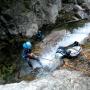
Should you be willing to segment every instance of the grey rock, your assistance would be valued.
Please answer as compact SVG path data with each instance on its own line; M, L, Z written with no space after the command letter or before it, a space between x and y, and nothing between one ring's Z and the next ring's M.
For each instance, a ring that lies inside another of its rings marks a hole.
M63 70L58 70L53 72L50 76L37 79L33 81L29 82L24 81L17 83L2 85L0 85L0 90L21 90L19 89L24 90L89 90L90 88L90 78L85 76L83 76L83 74L79 72L75 71L71 71L66 69L61 69Z
M61 0L54 0L56 1L52 0L30 0L26 1L22 0L23 1L20 0L15 2L17 3L15 4L14 4L12 8L6 10L5 13L7 13L7 14L12 16L16 21L17 26L18 25L18 29L14 29L16 30L11 30L12 33L18 33L18 30L19 29L19 32L21 32L25 34L30 37L37 32L38 28L42 26L43 24L54 23L55 23L56 18L58 14L58 11L62 10L61 9ZM29 7L26 7L27 6Z

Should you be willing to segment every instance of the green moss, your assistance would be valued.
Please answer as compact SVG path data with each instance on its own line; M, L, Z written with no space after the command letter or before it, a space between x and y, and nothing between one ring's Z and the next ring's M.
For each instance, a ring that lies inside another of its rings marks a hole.
M86 43L84 47L87 49L90 49L90 42Z
M7 80L9 76L10 77L12 75L15 68L16 67L10 66L10 68L7 64L7 66L3 66L0 70L1 78L2 76L3 80Z
M8 42L7 44L6 41L2 47L1 45L0 53L0 78L1 78L7 82L9 82L13 80L14 80L15 76L15 75L18 71L20 68L19 67L21 64L20 56L21 48L22 43L28 39L25 37L20 37L16 38L18 37L13 37L12 39L8 39L9 44ZM0 44L4 43L2 42L0 43Z
M80 27L83 27L85 25L85 21L83 19L82 21L70 23L66 24L66 27L68 30L77 29Z

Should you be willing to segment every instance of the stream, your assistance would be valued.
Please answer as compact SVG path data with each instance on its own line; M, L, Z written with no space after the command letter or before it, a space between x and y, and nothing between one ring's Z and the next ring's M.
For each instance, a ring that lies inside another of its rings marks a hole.
M90 23L86 23L83 27L78 27L77 29L73 29L73 31L72 32L68 31L63 37L61 41L61 38L57 38L59 39L54 43L54 45L49 44L42 53L40 57L40 60L43 66L44 69L45 67L45 70L41 69L37 75L37 78L39 78L35 80L30 82L22 81L18 83L7 84L5 85L0 85L0 90L21 90L19 89L24 90L77 90L75 89L80 90L89 90L90 88L89 89L85 89L87 88L86 84L84 84L84 87L82 82L88 82L86 83L90 82L86 80L90 80L88 79L85 77L84 76L85 80L84 80L82 76L79 82L79 80L76 82L78 83L82 83L82 87L78 87L80 86L73 82L75 81L73 80L79 79L77 78L83 75L79 72L66 70L67 69L63 70L62 69L60 70L56 70L56 68L62 64L62 60L57 60L55 59L55 55L56 51L59 46L66 46L71 44L75 41L77 41L82 44L83 43L84 43L85 38L88 37L88 36L90 32ZM67 87L68 83L70 84L69 87ZM73 89L73 85L75 84L75 86ZM70 80L70 81L67 80L71 79ZM54 78L55 77L57 78ZM77 89L78 88L80 89Z
M54 46L48 45L49 48L44 50L47 51L45 52L44 53L40 58L41 58L41 62L45 68L46 67L47 67L52 71L58 67L56 66L60 66L58 65L62 64L62 60L57 60L55 59L55 55L56 51L59 46L67 46L71 44L75 41L77 41L81 44L83 44L85 40L84 40L87 36L88 38L88 36L90 32L90 23L86 23L83 27L78 27L78 28L73 30L72 32L68 31L67 31L63 37L63 39L62 40L58 38L59 39L55 42L53 43L56 43ZM48 54L47 52L48 51Z

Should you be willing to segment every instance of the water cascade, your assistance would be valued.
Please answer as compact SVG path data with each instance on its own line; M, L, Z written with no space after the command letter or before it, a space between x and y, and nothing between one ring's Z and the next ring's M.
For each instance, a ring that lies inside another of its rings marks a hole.
M77 41L82 44L84 43L84 38L85 40L86 36L87 38L90 32L90 23L87 23L87 25L86 23L84 27L79 27L78 29L74 29L72 33L70 32L68 32L64 35L63 40L58 41L57 43L58 44L53 47L50 47L50 51L49 49L47 54L47 52L42 55L41 57L41 61L44 67L45 66L46 66L52 70L56 69L57 66L61 64L59 63L63 63L59 61L61 60L56 60L55 58L55 54L58 47L61 46L67 46L71 44L75 41Z
M44 87L45 89L46 90L62 90L60 89L70 90L73 86L72 86L74 83L75 78L77 78L81 75L77 72L76 72L65 70L61 70L59 71L54 71L51 77L46 77L43 79L41 78L34 81L28 82L24 81L20 81L22 82L12 84L0 85L0 90L21 90L19 89L24 90L43 90ZM90 32L90 23L85 24L83 27L81 27L77 28L79 29L74 29L72 33L70 32L65 34L65 37L64 35L63 40L58 41L56 45L54 47L52 46L51 45L50 50L42 55L40 60L44 68L45 67L46 67L50 69L51 71L56 69L57 66L60 65L60 60L55 60L55 53L58 47L61 46L66 46L73 43L75 41L79 41L77 42L83 43L84 40L87 36L88 38L88 36ZM82 90L86 90L85 87L84 88L82 83L82 87L85 89L80 89L78 85L77 87L78 84L74 84L76 85L73 90L77 90L75 89ZM80 82L81 84L82 79L81 77ZM78 80L77 83L80 81L77 79ZM70 85L69 86L69 87L66 86ZM71 88L69 88L70 86ZM55 77L57 78L54 78ZM54 88L56 89L53 89ZM67 88L69 89L66 89Z

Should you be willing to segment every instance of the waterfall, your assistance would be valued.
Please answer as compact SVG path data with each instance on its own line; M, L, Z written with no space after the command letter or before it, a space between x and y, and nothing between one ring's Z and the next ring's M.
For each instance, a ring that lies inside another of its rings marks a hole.
M58 70L60 71L55 71L50 75L48 77L42 78L38 80L38 79L34 81L30 82L22 81L18 83L7 84L5 85L0 85L0 90L44 90L42 89L49 90L54 90L52 89L58 90L62 90L60 89L67 90L87 90L87 89L90 85L87 86L86 84L90 84L88 83L89 77L88 79L85 77L80 77L81 75L79 72L66 70ZM56 43L58 44L53 47L51 47L49 52L44 53L41 57L41 61L43 65L43 66L47 66L49 68L54 70L60 63L60 60L55 61L55 57L54 59L55 53L56 51L59 46L66 46L73 43L74 41L78 41L79 43L83 43L84 40L87 36L88 38L88 36L90 32L90 23L86 23L84 27L79 27L78 29L74 29L72 33L70 33L64 34L66 35L62 38L64 39L59 41ZM48 60L44 60L44 58L46 59ZM83 83L84 81L84 85Z
M49 48L51 49L47 51L51 51L49 52L44 53L41 57L41 61L44 67L45 66L46 66L52 70L54 70L59 64L60 66L60 60L56 60L55 58L55 54L58 47L61 46L67 46L71 44L75 41L77 41L81 44L82 44L84 39L87 37L88 37L88 36L90 32L90 23L87 23L87 25L86 23L84 27L79 27L78 29L74 29L73 32L74 33L68 33L64 35L63 40L58 41L57 44L58 45L54 45L56 46Z

